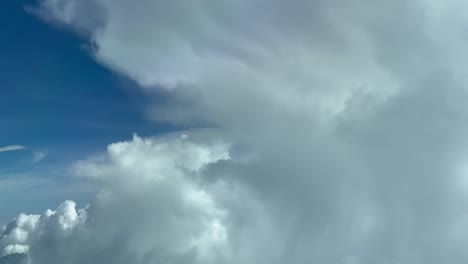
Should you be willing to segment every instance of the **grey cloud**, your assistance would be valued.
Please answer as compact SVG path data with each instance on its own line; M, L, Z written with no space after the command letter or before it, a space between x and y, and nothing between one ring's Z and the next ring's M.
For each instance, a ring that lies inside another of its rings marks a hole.
M110 146L108 156L79 164L77 173L89 176L103 191L90 206L90 213L98 218L86 228L86 244L96 254L85 256L86 262L113 263L150 263L161 261L172 263L298 263L312 262L336 264L363 263L463 263L468 257L464 248L468 239L467 216L465 212L467 195L466 158L467 107L465 37L465 4L461 1L265 1L155 1L96 0L92 2L106 12L100 27L87 26L96 59L110 68L137 80L147 94L160 89L168 96L167 103L147 106L149 118L184 124L205 123L217 128L210 131L189 131L197 136L180 145L172 137L146 141L139 139ZM213 243L222 246L203 255L201 247L185 251L187 244L170 219L171 213L177 214L189 234L199 237L207 227L201 219L216 219L226 234L225 239ZM39 10L45 15L79 30L83 22L66 20L51 0L40 2ZM180 185L206 193L210 204L202 207L195 200L181 200ZM223 157L202 163L212 150ZM78 254L55 256L73 262ZM159 176L168 181L160 186L154 182ZM71 247L85 243L68 241L63 245ZM206 143L214 138L225 144ZM148 238L149 229L155 237Z
M0 258L0 264L28 264L28 258L26 254L11 254Z

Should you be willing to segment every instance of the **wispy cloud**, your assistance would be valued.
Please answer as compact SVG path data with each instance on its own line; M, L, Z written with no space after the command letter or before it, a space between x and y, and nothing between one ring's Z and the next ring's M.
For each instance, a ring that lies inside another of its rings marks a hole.
M11 146L0 147L0 152L14 151L17 150L26 149L27 147L20 145L9 145Z
M37 151L33 153L33 163L36 163L40 161L45 157L47 153L45 152L39 151Z

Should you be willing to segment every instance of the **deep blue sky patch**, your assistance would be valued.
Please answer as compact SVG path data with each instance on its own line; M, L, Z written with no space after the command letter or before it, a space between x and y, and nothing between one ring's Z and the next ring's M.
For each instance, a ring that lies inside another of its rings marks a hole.
M85 157L91 153L104 150L107 144L130 138L133 131L146 136L170 130L169 126L147 121L142 111L142 98L135 87L135 83L106 69L94 61L85 47L87 43L77 35L49 25L25 11L24 7L33 1L0 1L0 147L12 145L25 145L27 149L0 153L0 186L3 179L20 178L51 177L61 184L71 184L71 181L64 180L60 172L73 161ZM34 205L40 205L29 200L41 199L29 193L25 193L20 199L13 197L9 200L8 194L0 193L0 200L8 200L8 209L5 202L0 203L0 223L18 213L15 208L35 211ZM41 160L36 162L37 155L45 155ZM59 202L63 197L54 197Z

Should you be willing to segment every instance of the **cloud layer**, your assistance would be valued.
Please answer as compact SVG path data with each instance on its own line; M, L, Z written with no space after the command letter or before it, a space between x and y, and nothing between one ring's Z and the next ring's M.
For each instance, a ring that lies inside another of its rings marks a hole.
M73 172L89 178L101 191L84 211L87 217L54 240L46 239L50 232L41 227L26 230L34 239L11 239L12 230L25 230L16 219L10 224L0 242L6 253L20 253L27 250L34 263L321 263L402 263L464 263L468 258L465 248L468 239L466 142L468 113L466 83L467 55L463 52L466 42L465 2L459 1L347 1L205 0L199 1L129 0L41 0L35 12L49 21L67 26L88 37L96 60L110 68L137 81L146 94L164 96L163 102L147 105L147 117L187 126L205 124L214 129L188 131L189 136L170 136L148 139L139 138L110 145L107 154L77 163ZM36 221L61 230L57 220L48 220L43 216L21 216Z

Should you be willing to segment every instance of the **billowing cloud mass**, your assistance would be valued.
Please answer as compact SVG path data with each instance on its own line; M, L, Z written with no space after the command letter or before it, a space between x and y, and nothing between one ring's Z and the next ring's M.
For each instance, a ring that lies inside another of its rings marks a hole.
M110 145L107 154L76 163L72 171L97 185L100 192L87 208L77 210L73 202L66 202L57 209L40 215L22 215L7 226L0 241L4 255L27 252L31 263L265 263L396 264L465 263L468 259L468 230L467 123L468 117L466 33L468 22L464 13L466 5L462 0L430 1L212 0L189 1L167 0L41 0L34 12L49 21L66 26L88 37L95 59L113 70L134 79L151 98L155 94L165 99L146 107L149 119L188 126L210 126L207 130L187 130L186 134L144 139L135 136L133 140Z
M98 195L88 208L78 209L73 201L66 201L55 210L48 210L41 215L21 215L6 226L0 239L0 247L4 248L3 255L27 252L34 263L147 263L152 262L197 263L215 263L218 258L227 253L227 244L228 212L215 201L210 190L201 187L200 173L209 164L230 158L225 145L220 143L204 145L189 141L186 135L174 138L154 139L144 140L135 136L132 142L123 142L110 145L107 154L76 163L72 168L76 175L87 177L101 187Z

